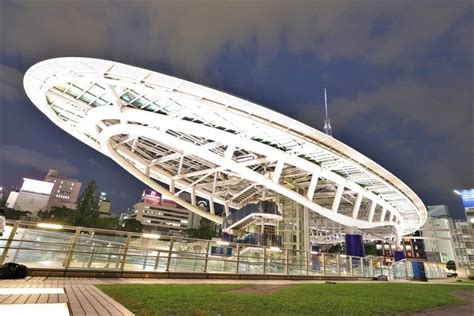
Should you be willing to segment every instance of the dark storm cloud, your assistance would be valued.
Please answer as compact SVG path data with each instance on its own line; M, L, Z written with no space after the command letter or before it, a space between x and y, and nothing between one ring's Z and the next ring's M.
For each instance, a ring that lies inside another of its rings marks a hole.
M0 5L0 106L2 121L1 145L16 144L19 149L32 151L44 158L53 156L51 163L58 163L59 155L51 155L52 146L29 140L37 134L25 129L20 136L12 133L14 119L4 122L5 111L29 118L37 129L43 124L45 137L60 148L68 162L79 168L81 177L96 177L103 190L114 192L110 198L122 204L124 209L134 200L122 189L125 182L133 192L139 192L141 184L123 172L113 163L74 141L67 135L52 128L24 97L21 75L31 65L44 59L63 56L84 56L109 59L163 72L213 86L257 101L318 128L322 119L320 96L323 86L330 90L330 109L335 136L366 154L407 182L428 204L449 203L452 208L459 207L451 193L453 187L474 185L473 173L472 50L473 9L471 1L276 1L257 2L183 1L179 2L133 1L2 1ZM24 176L20 169L3 171L0 177L7 178Z

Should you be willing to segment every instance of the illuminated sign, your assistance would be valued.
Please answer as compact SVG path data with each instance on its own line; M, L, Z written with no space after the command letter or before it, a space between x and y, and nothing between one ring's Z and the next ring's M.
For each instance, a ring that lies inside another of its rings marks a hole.
M36 180L32 179L24 178L24 181L20 191L25 191L42 194L50 195L53 188L54 184L49 182Z
M465 190L461 191L461 195L463 203L465 208L474 208L474 189L469 189L471 190Z
M160 193L150 189L147 189L143 191L142 196L142 200L147 204L157 206L161 204L161 195Z
M228 256L232 256L232 248L230 247L221 247L211 246L210 254L213 255Z

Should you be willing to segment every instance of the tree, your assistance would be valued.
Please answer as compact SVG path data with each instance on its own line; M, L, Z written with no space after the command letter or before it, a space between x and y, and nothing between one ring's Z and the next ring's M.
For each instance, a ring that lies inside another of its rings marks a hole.
M143 224L139 221L135 219L125 219L123 222L123 227L122 225L121 230L132 232L143 232Z
M192 238L205 239L209 240L217 236L213 223L207 219L203 218L202 218L199 225L197 229L192 228L185 231L188 236Z
M343 244L341 243L337 243L339 244L334 244L330 246L330 248L326 251L329 253L344 254L345 252L345 248Z
M96 183L93 179L87 186L84 192L80 195L78 206L73 221L73 225L78 226L91 226L98 217L99 197L98 198L97 187Z
M93 223L92 227L104 229L113 230L122 230L122 227L120 226L118 218L112 217L109 217L105 218L99 218L93 222Z
M53 206L50 211L42 211L38 212L38 217L43 221L47 221L52 223L67 224L73 224L73 223L75 216L76 210L71 209L64 206L60 207L57 206Z
M365 253L367 256L370 255L376 256L376 243L374 242L368 242L364 244L365 252Z
M8 208L4 208L5 214L5 218L11 220L21 220L22 217L31 215L31 212L27 211L16 210L14 209Z

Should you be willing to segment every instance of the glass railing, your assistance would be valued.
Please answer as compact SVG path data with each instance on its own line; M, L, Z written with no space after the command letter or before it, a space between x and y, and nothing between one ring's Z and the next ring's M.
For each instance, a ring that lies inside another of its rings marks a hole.
M394 263L391 267L393 274L393 279L402 279L411 280L414 278L413 269L412 263L419 260L408 259L404 259ZM434 279L445 278L447 277L446 273L445 264L437 262L433 262L421 261L423 263L425 274L428 279Z
M24 264L31 268L74 270L97 270L159 272L192 272L291 275L358 277L372 277L384 274L392 278L404 275L398 269L400 265L392 267L385 265L382 257L358 257L316 252L284 249L274 246L269 247L240 243L224 243L220 241L195 239L89 228L56 225L50 226L27 222L9 221L5 233L0 239L0 263L13 262ZM427 276L442 277L444 272L439 265L428 264L427 269Z

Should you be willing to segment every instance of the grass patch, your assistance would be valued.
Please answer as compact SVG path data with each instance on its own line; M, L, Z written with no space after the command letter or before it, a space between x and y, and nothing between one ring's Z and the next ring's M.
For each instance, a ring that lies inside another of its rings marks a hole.
M474 290L474 286L458 284L448 285L426 284L397 284L391 283L357 284L340 283L338 284L298 284L279 289L269 295L263 295L234 292L232 290L255 286L247 284L213 284L127 285L98 285L100 289L115 299L137 315L274 315L294 315L309 314L332 315L374 315L386 314L391 315L406 312L415 312L451 304L458 304L464 301L450 293L455 290Z

